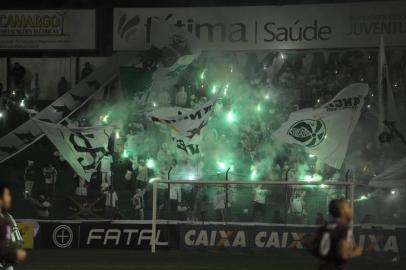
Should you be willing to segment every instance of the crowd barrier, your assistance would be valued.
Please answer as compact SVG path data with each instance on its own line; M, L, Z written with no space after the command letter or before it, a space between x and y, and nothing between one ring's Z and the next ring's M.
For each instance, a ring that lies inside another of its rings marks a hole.
M306 235L315 231L318 227L307 225L293 225L250 223L235 223L223 224L219 222L198 223L167 221L160 220L157 224L157 233L156 238L158 252L171 249L202 251L217 251L221 252L234 251L248 251L273 253L286 252L306 253L304 246ZM119 220L115 221L79 221L65 220L55 221L21 220L18 225L25 228L23 235L34 248L61 249L130 249L147 251L151 248L152 228L150 221ZM383 260L397 262L405 256L406 246L406 226L364 225L354 225L354 241L365 249L364 258L382 261Z

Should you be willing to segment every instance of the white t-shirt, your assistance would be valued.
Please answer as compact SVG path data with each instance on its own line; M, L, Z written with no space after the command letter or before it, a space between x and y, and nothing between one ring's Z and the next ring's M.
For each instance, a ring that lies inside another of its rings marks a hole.
M304 213L303 205L303 201L301 197L295 197L297 198L293 198L291 204L291 208L292 212L296 214L301 215Z
M172 200L178 200L176 201L181 202L181 187L178 185L170 185L169 199L170 198Z
M225 209L225 194L223 193L219 193L221 194L215 194L215 196L213 198L213 208L216 210L221 209L219 210Z
M260 189L256 189L255 192L254 198L254 202L261 204L265 204L266 202L266 198L267 190Z
M103 172L111 172L111 164L113 163L113 159L111 155L108 155L104 156L101 160L100 171Z
M115 191L111 193L112 192L108 191L105 193L106 197L105 206L107 206L116 207L117 205L118 197L116 192Z

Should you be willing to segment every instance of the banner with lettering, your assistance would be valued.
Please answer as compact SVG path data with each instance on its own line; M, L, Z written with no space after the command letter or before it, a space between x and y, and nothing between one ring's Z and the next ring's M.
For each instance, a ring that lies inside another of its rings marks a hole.
M322 4L306 5L260 6L228 7L142 8L114 8L114 50L146 49L151 41L152 36L166 35L162 30L153 27L152 18L157 17L195 35L200 41L200 45L203 50L263 50L278 49L282 50L295 49L338 48L375 47L379 42L380 35L384 35L387 46L402 46L406 44L406 19L404 15L406 10L406 3L401 1L381 1L383 2ZM134 47L127 37L135 32L144 34L138 41L138 46ZM127 22L125 26L120 28L125 16Z
M81 10L0 10L0 50L87 50L96 48L96 18L95 10L88 10L85 9Z

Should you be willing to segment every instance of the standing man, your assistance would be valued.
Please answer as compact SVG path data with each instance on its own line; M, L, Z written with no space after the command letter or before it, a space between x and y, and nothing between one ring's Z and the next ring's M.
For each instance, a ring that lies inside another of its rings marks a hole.
M316 234L312 244L312 249L314 254L323 260L323 263L319 266L319 270L345 270L345 264L351 259L362 255L362 248L353 243L352 232L350 225L353 215L352 208L346 199L333 199L329 205L329 211L332 218L331 222L321 227Z
M50 163L43 168L43 171L44 181L47 188L47 194L48 198L52 198L54 194L55 184L56 183L57 171L54 166Z
M112 167L113 159L111 154L107 154L101 159L100 166L100 170L102 178L102 185L104 184L109 186L112 185L111 179L112 175L111 168L112 170Z
M36 181L39 176L37 167L35 166L34 161L30 160L27 160L28 164L26 168L25 169L24 177L25 185L25 197L31 197L33 188Z
M219 188L213 198L213 208L215 212L215 221L219 221L224 222L225 220L225 202L226 196L225 192L220 189Z
M16 223L14 219L8 212L11 207L11 194L9 186L5 183L0 183L0 250L0 270L14 270L13 265L20 261L24 261L26 257L26 252L22 248L23 242L22 237L19 231Z
M114 219L116 215L117 211L116 210L118 201L118 197L116 192L111 185L110 185L104 193L106 198L105 203L105 214L107 219Z
M259 221L264 221L266 214L266 198L269 190L265 190L262 186L263 185L258 185L254 192L253 209L253 215L252 219L253 221L257 221L259 215Z

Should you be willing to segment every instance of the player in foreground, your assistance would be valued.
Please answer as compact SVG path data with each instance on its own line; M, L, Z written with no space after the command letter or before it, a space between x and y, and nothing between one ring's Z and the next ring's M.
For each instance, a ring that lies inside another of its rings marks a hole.
M350 259L361 256L363 252L361 248L353 243L352 232L350 225L353 215L352 208L346 199L333 199L329 205L329 211L333 221L322 226L318 231L312 241L312 250L315 255L323 260L319 267L319 270L345 270L345 265Z
M11 206L11 194L10 189L8 185L4 183L0 183L0 270L13 270L13 265L26 259L26 252L21 248L23 243L21 235L14 219L8 212Z

